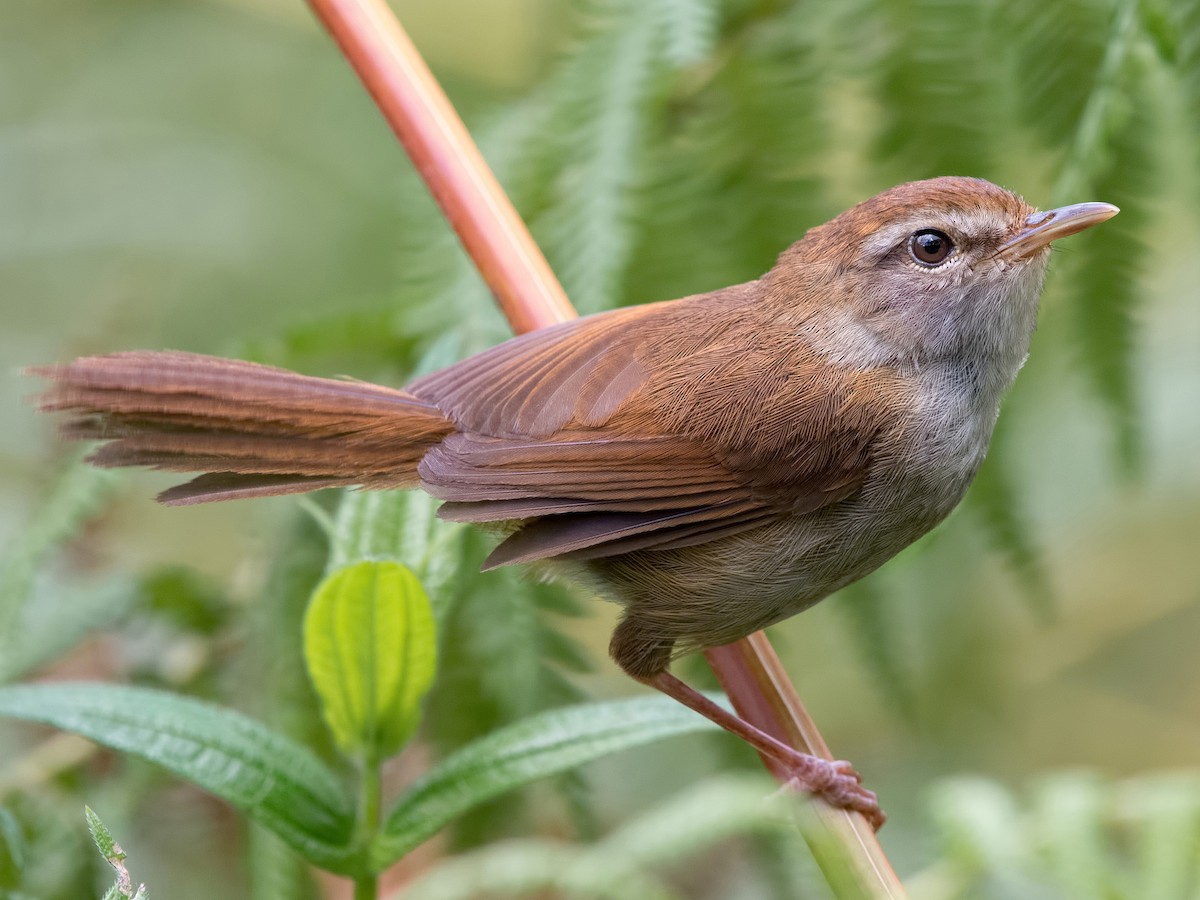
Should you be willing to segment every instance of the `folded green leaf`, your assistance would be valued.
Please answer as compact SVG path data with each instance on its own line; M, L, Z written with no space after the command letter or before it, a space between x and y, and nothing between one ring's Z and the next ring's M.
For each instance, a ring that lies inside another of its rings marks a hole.
M421 491L397 491L346 491L342 496L333 525L332 543L327 571L331 574L338 569L363 561L397 561L411 568L430 597L437 623L443 622L456 588L463 560L462 541L466 526L437 520L435 512L440 503Z
M436 664L436 638L431 608L421 584L409 569L395 562L360 562L334 572L318 587L306 613L304 627L305 658L328 725L342 750L374 760L393 754L413 734L420 717L420 705L433 680Z
M666 697L653 696L613 702L583 704L539 714L492 733L451 755L416 783L391 812L371 852L371 867L380 871L418 845L463 812L510 789L570 769L606 755L677 734L714 728L712 723Z
M237 712L168 693L121 685L61 682L0 688L0 715L43 723L84 736L105 746L154 762L220 797L275 833L309 861L334 871L345 871L354 817L348 797L332 773L306 749Z

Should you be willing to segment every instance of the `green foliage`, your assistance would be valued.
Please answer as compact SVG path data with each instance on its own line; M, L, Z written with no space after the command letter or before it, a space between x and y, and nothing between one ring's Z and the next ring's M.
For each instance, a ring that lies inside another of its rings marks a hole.
M6 552L0 580L0 609L6 613L18 610L31 588L34 575L40 562L53 550L76 535L86 522L98 513L110 496L116 477L113 472L96 469L76 460L63 474L40 506L36 518L26 524L19 539Z
M103 900L146 900L148 894L144 885L140 883L135 890L125 862L127 856L98 815L89 807L84 806L89 831L95 844L101 855L116 872L117 881L105 894Z
M924 896L935 898L1054 897L1089 898L1184 898L1194 896L1200 880L1200 783L1194 774L1170 774L1112 782L1091 773L1065 772L1049 776L1034 787L1024 805L1011 791L984 779L950 779L937 786L930 801L945 856L938 869L918 875L911 885Z
M0 890L8 891L17 888L25 863L26 849L26 840L19 822L9 809L0 806Z
M539 714L492 733L453 754L419 780L386 818L372 854L376 867L382 869L419 844L472 805L531 780L579 766L588 760L670 736L700 730L710 730L716 726L665 697L657 696L605 703L582 704Z
M328 725L341 749L372 764L395 753L410 738L420 719L420 705L433 679L436 665L436 640L432 612L421 584L410 570L394 562L361 562L336 570L317 587L304 619L305 658Z
M1140 266L1150 251L1143 236L1152 216L1146 199L1154 193L1153 176L1157 163L1144 136L1155 127L1148 109L1127 92L1112 98L1105 123L1108 134L1103 142L1108 150L1103 164L1098 166L1091 179L1096 193L1110 198L1123 211L1112 223L1117 227L1079 236L1079 263L1072 268L1073 291L1072 302L1082 357L1097 393L1112 416L1119 460L1130 470L1136 466L1141 455L1141 429L1137 420L1137 386L1133 363L1137 331L1136 318L1141 287ZM1126 63L1130 79L1147 77L1138 59Z
M441 522L436 517L437 501L420 491L356 491L343 493L332 528L329 572L362 561L402 561L429 593L435 619L441 623L448 614L456 576L462 577L463 554L461 547L464 529L460 524Z
M993 439L992 451L977 477L970 494L969 508L979 515L988 536L1002 554L1020 584L1031 611L1045 620L1052 618L1053 594L1045 562L1039 551L1033 530L1022 506L1023 498L1012 474L1007 468L1003 450L1006 436L1011 434L1010 423L998 423Z
M1015 2L993 4L988 30L1001 47L1011 53L1013 65L1009 66L1017 107L1022 120L1033 128L1050 149L1068 147L1090 101L1104 53L1110 4L1076 0L1046 3L1035 0L1015 0Z
M822 117L822 97L816 74L823 57L806 20L815 11L801 5L781 8L777 17L760 10L728 16L706 64L684 73L649 122L643 139L645 163L635 210L635 251L625 276L625 293L633 301L660 300L747 280L761 274L807 222L814 224L831 212L813 164L827 149L828 124Z
M560 628L564 616L582 616L582 601L567 594L560 585L531 583L523 574L504 569L485 577L459 583L452 609L440 631L443 667L429 702L428 739L445 755L507 724L543 710L582 700L585 694L563 674L591 669L590 657ZM524 803L520 795L507 795L496 802L480 807L456 823L454 834L455 844L466 847L508 830L512 823L520 820ZM568 775L558 781L569 802L577 804L585 788L579 778ZM476 564L484 556L479 535L470 536L466 558Z
M1200 4L1186 0L1167 4L1168 12L1158 20L1151 20L1161 28L1153 33L1166 39L1171 52L1167 52L1168 61L1174 61L1180 76L1184 90L1186 107L1193 123L1200 123Z
M582 311L668 298L758 277L803 230L889 183L936 174L982 174L1015 188L1040 207L1097 198L1121 205L1122 216L1065 244L1054 260L1039 348L1010 403L953 542L926 543L837 601L855 648L850 671L867 670L884 705L901 710L909 733L868 721L852 676L822 670L841 654L796 628L796 675L813 677L818 717L882 787L901 849L930 845L902 805L945 769L1043 767L1067 755L1108 753L1107 739L1041 747L1016 760L997 737L1048 683L1100 719L1113 714L1084 663L1111 657L1120 706L1185 734L1162 693L1188 703L1185 672L1147 701L1144 668L1124 656L1161 613L1175 642L1195 629L1147 573L1132 588L1062 535L1114 518L1108 460L1143 479L1162 472L1179 507L1196 506L1161 434L1187 438L1194 387L1178 361L1149 359L1155 316L1190 288L1195 204L1180 209L1176 187L1194 183L1200 134L1200 4L1186 0L844 0L577 0L566 24L572 40L535 46L537 82L510 92L434 58L494 167ZM253 714L267 726L228 710L128 688L14 688L0 696L18 716L75 730L131 756L149 759L226 799L252 820L249 849L226 868L262 898L316 896L300 856L364 878L452 822L454 848L491 844L431 870L422 890L463 897L486 871L498 888L628 896L679 896L683 859L703 870L717 841L736 835L777 873L745 876L764 896L827 895L838 860L815 864L746 792L710 786L655 806L677 780L712 762L689 751L576 773L578 763L705 723L660 700L572 708L591 690L602 638L587 635L582 596L515 572L476 573L489 539L436 519L434 502L419 492L351 492L310 502L315 516L285 510L231 558L194 548L208 576L177 567L127 574L163 547L124 505L115 523L124 551L95 546L83 528L109 508L110 476L75 465L10 541L0 571L0 682L66 662L93 677L156 679L181 647L199 660L185 688ZM39 204L60 220L3 220L0 256L23 299L22 259L53 258L44 293L5 320L51 307L56 354L150 343L232 353L311 371L399 383L507 336L482 282L327 41L277 10L251 14L235 3L182 8L69 2L35 33L19 23L0 30L0 84L27 85L0 129L0 171L33 172ZM1196 888L1196 808L1189 780L1114 785L1088 778L1054 782L1028 804L992 782L957 782L934 793L939 854L913 896L1187 897ZM0 766L0 889L54 899L79 897L90 877L68 825L82 800L122 798L131 822L173 803L147 766L65 764L31 778L23 765ZM317 580L405 568L424 586L437 628L437 672L414 748L396 767L410 782L390 811L380 809L377 768L347 765L321 722L322 705L343 748L394 751L417 728L417 700L391 704L376 690L407 665L432 669L371 625L404 591L372 601L369 583L325 587L309 611L308 662L318 667L319 698L304 677L300 617ZM1038 617L1007 622L982 547L1006 563ZM56 299L73 294L113 319L113 335L67 332ZM34 759L41 749L25 731L0 734L0 759ZM492 46L489 21L443 21L443 34ZM122 619L130 623L91 655L67 656L71 646ZM1052 598L1060 619L1087 608L1086 626L1042 634ZM1105 417L1073 431L1060 424L1095 406ZM559 839L490 844L540 827ZM1048 743L1058 727L1041 718L1026 726ZM128 190L141 171L152 173L146 198ZM555 15L521 13L553 36ZM993 659L1004 659L1010 684L991 679ZM242 315L257 300L269 311L259 323ZM549 775L551 788L514 790Z
M899 644L895 636L896 630L891 619L886 597L870 582L859 582L840 592L838 609L842 611L849 624L855 643L860 650L863 664L875 678L878 689L898 715L909 722L915 721L917 715L911 673L907 669Z
M1083 359L1096 390L1113 415L1119 460L1128 468L1135 466L1140 452L1136 419L1133 356L1140 265L1145 256L1140 237L1147 223L1146 199L1150 192L1151 173L1158 167L1145 138L1155 127L1142 55L1138 53L1138 42L1146 39L1139 29L1138 2L1123 0L1114 11L1102 62L1093 78L1091 92L1079 118L1071 153L1060 175L1057 191L1060 198L1090 191L1101 192L1123 210L1114 227L1081 237L1082 261L1074 274L1074 306Z
M12 686L0 690L0 715L49 724L80 734L106 746L152 761L225 799L254 820L274 831L309 860L334 869L343 863L351 822L349 804L338 781L309 751L252 720L230 710L167 693L119 685L62 682L53 684Z
M493 733L443 760L401 797L380 827L365 834L371 844L367 858L351 835L352 822L346 792L325 766L303 747L240 714L167 693L116 685L65 683L0 688L0 715L50 724L159 765L217 795L275 834L310 862L336 872L359 875L384 869L471 807L517 787L619 751L674 735L714 728L708 721L662 696L607 703L583 704L534 716Z
M102 511L111 496L117 479L113 472L98 470L76 461L64 472L40 506L34 519L26 524L19 536L7 547L0 563L0 683L10 680L66 650L87 633L119 619L134 596L134 591L124 578L82 588L59 582L50 587L52 554L78 535L85 525Z
M997 86L1003 82L998 59L987 52L989 4L974 0L901 0L879 4L880 12L870 20L885 36L888 47L875 71L879 79L876 89L881 121L873 150L887 171L902 173L904 180L947 174L989 175L995 138Z
M547 107L556 129L540 135L550 162L559 171L550 188L550 204L532 225L567 293L583 313L612 306L617 298L616 289L632 248L632 235L628 226L630 186L635 173L647 104L656 81L656 54L660 54L659 18L634 12L641 5L625 0L609 0L590 9L591 28L550 86Z
M682 896L654 874L654 870L679 865L732 837L758 833L792 834L793 852L799 849L786 815L789 798L784 794L774 803L764 802L764 794L772 790L770 781L760 776L716 779L697 784L590 845L573 845L551 840L509 841L446 861L394 896L394 900L467 900L485 892L490 896L536 896L546 892L569 898L674 898ZM814 891L821 889L818 882L806 886Z

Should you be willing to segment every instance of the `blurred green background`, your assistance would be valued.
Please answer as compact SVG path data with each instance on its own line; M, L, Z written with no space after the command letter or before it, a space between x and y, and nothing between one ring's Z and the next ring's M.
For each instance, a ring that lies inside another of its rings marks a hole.
M887 185L942 173L987 176L1043 207L1092 199L1118 203L1123 215L1057 251L1030 360L1004 409L995 449L968 500L940 529L871 578L771 632L794 679L837 754L855 761L892 816L882 840L900 871L935 896L1141 896L1140 787L1165 774L1183 813L1169 849L1182 875L1155 896L1200 897L1196 772L1200 727L1200 4L1181 2L894 0L819 2L408 0L394 4L523 211L580 311L678 296L758 276L804 230ZM6 370L0 394L0 533L9 549L0 600L3 677L130 678L195 693L316 734L297 650L299 612L325 551L306 514L291 498L167 511L150 498L170 480L140 473L102 480L70 468L74 455L30 409L22 366L117 349L170 347L260 359L305 370L402 383L428 356L445 362L504 338L506 328L366 95L300 0L0 0L0 346ZM100 810L158 896L315 896L303 873L275 884L263 873L285 871L220 805L144 766L7 723L0 725L0 798L26 830L39 897L75 897L98 876L82 837L82 802ZM474 734L548 704L637 691L603 655L615 610L506 576L470 576L484 544L465 544L452 644L430 709L427 739L400 759L397 779ZM720 737L627 753L489 810L405 865L413 872L494 838L537 833L584 840L724 766L755 766L754 756ZM743 840L669 875L684 897L788 897L776 857ZM962 849L974 820L997 856ZM563 671L577 656L591 660L591 672ZM974 795L952 776L983 776Z

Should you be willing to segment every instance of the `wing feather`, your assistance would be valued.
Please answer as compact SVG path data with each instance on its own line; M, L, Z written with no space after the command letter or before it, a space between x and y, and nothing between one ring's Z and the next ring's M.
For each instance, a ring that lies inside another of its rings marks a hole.
M453 419L458 429L426 454L418 469L423 488L446 502L438 514L453 521L517 523L517 529L490 555L485 567L552 557L591 559L622 553L692 546L760 526L781 516L802 515L853 495L867 477L877 434L892 423L899 382L887 369L861 373L817 356L798 336L763 318L757 282L708 295L602 314L527 334L411 384L407 392Z

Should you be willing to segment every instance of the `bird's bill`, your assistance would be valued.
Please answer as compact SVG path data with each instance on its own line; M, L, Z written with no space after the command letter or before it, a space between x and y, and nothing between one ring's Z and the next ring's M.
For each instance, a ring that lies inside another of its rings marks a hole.
M1000 255L1016 258L1027 257L1049 245L1052 241L1074 234L1112 218L1119 212L1119 208L1111 204L1100 202L1086 202L1030 214L1023 229L999 248Z

